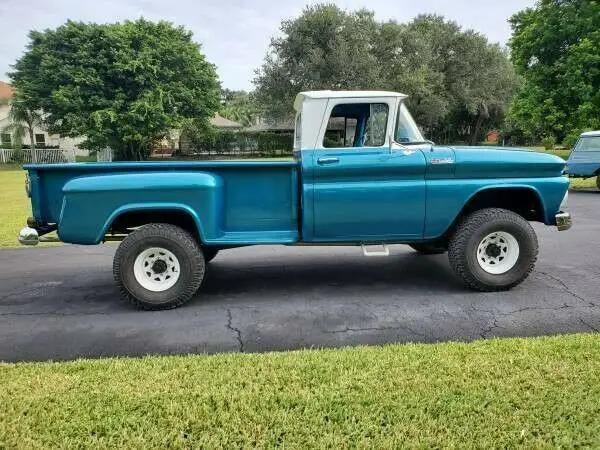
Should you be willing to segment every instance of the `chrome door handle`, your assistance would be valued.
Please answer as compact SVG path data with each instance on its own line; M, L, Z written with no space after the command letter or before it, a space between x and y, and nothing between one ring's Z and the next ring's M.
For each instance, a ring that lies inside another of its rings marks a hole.
M329 164L334 164L339 162L339 159L334 157L323 157L317 159L317 163L322 165Z

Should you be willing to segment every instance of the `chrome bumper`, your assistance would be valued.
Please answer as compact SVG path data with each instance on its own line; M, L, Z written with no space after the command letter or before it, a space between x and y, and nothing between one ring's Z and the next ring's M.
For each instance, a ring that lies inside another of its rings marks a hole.
M555 215L556 224L558 231L565 231L570 229L572 225L572 219L570 213L565 212L561 212Z
M27 226L22 229L19 234L18 241L19 239L20 244L28 246L34 246L38 244L40 240L37 230L31 227Z

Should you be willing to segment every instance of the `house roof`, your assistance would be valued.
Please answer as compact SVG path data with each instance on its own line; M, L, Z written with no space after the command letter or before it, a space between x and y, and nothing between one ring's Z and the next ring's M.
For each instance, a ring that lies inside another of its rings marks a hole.
M10 98L13 94L15 90L14 89L10 84L0 81L0 98Z
M293 119L284 119L275 121L262 119L256 124L248 128L248 130L253 132L258 131L294 131L294 123L295 123Z
M214 126L218 127L219 128L241 128L244 126L238 122L232 121L221 116L217 113L214 117L210 119L210 123Z

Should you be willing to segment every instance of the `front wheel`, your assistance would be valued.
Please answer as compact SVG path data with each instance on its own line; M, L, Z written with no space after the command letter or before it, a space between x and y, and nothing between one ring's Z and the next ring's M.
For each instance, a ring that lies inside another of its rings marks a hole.
M204 276L205 260L197 241L186 231L174 225L156 223L143 226L125 238L116 251L113 264L113 274L125 298L138 308L148 310L158 310L175 308L189 300L199 288Z
M463 220L450 240L449 247L449 260L452 268L459 278L468 286L479 291L496 291L507 290L519 284L526 279L534 268L538 253L538 244L536 235L530 224L521 216L511 211L497 208L490 208L474 212Z

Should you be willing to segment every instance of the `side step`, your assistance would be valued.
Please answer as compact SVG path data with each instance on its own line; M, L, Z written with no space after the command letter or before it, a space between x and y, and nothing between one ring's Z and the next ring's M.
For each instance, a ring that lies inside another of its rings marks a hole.
M361 243L361 247L363 251L364 257L385 257L390 255L389 249L387 245L383 243L379 244L367 244ZM369 250L368 247L376 247L380 250Z

